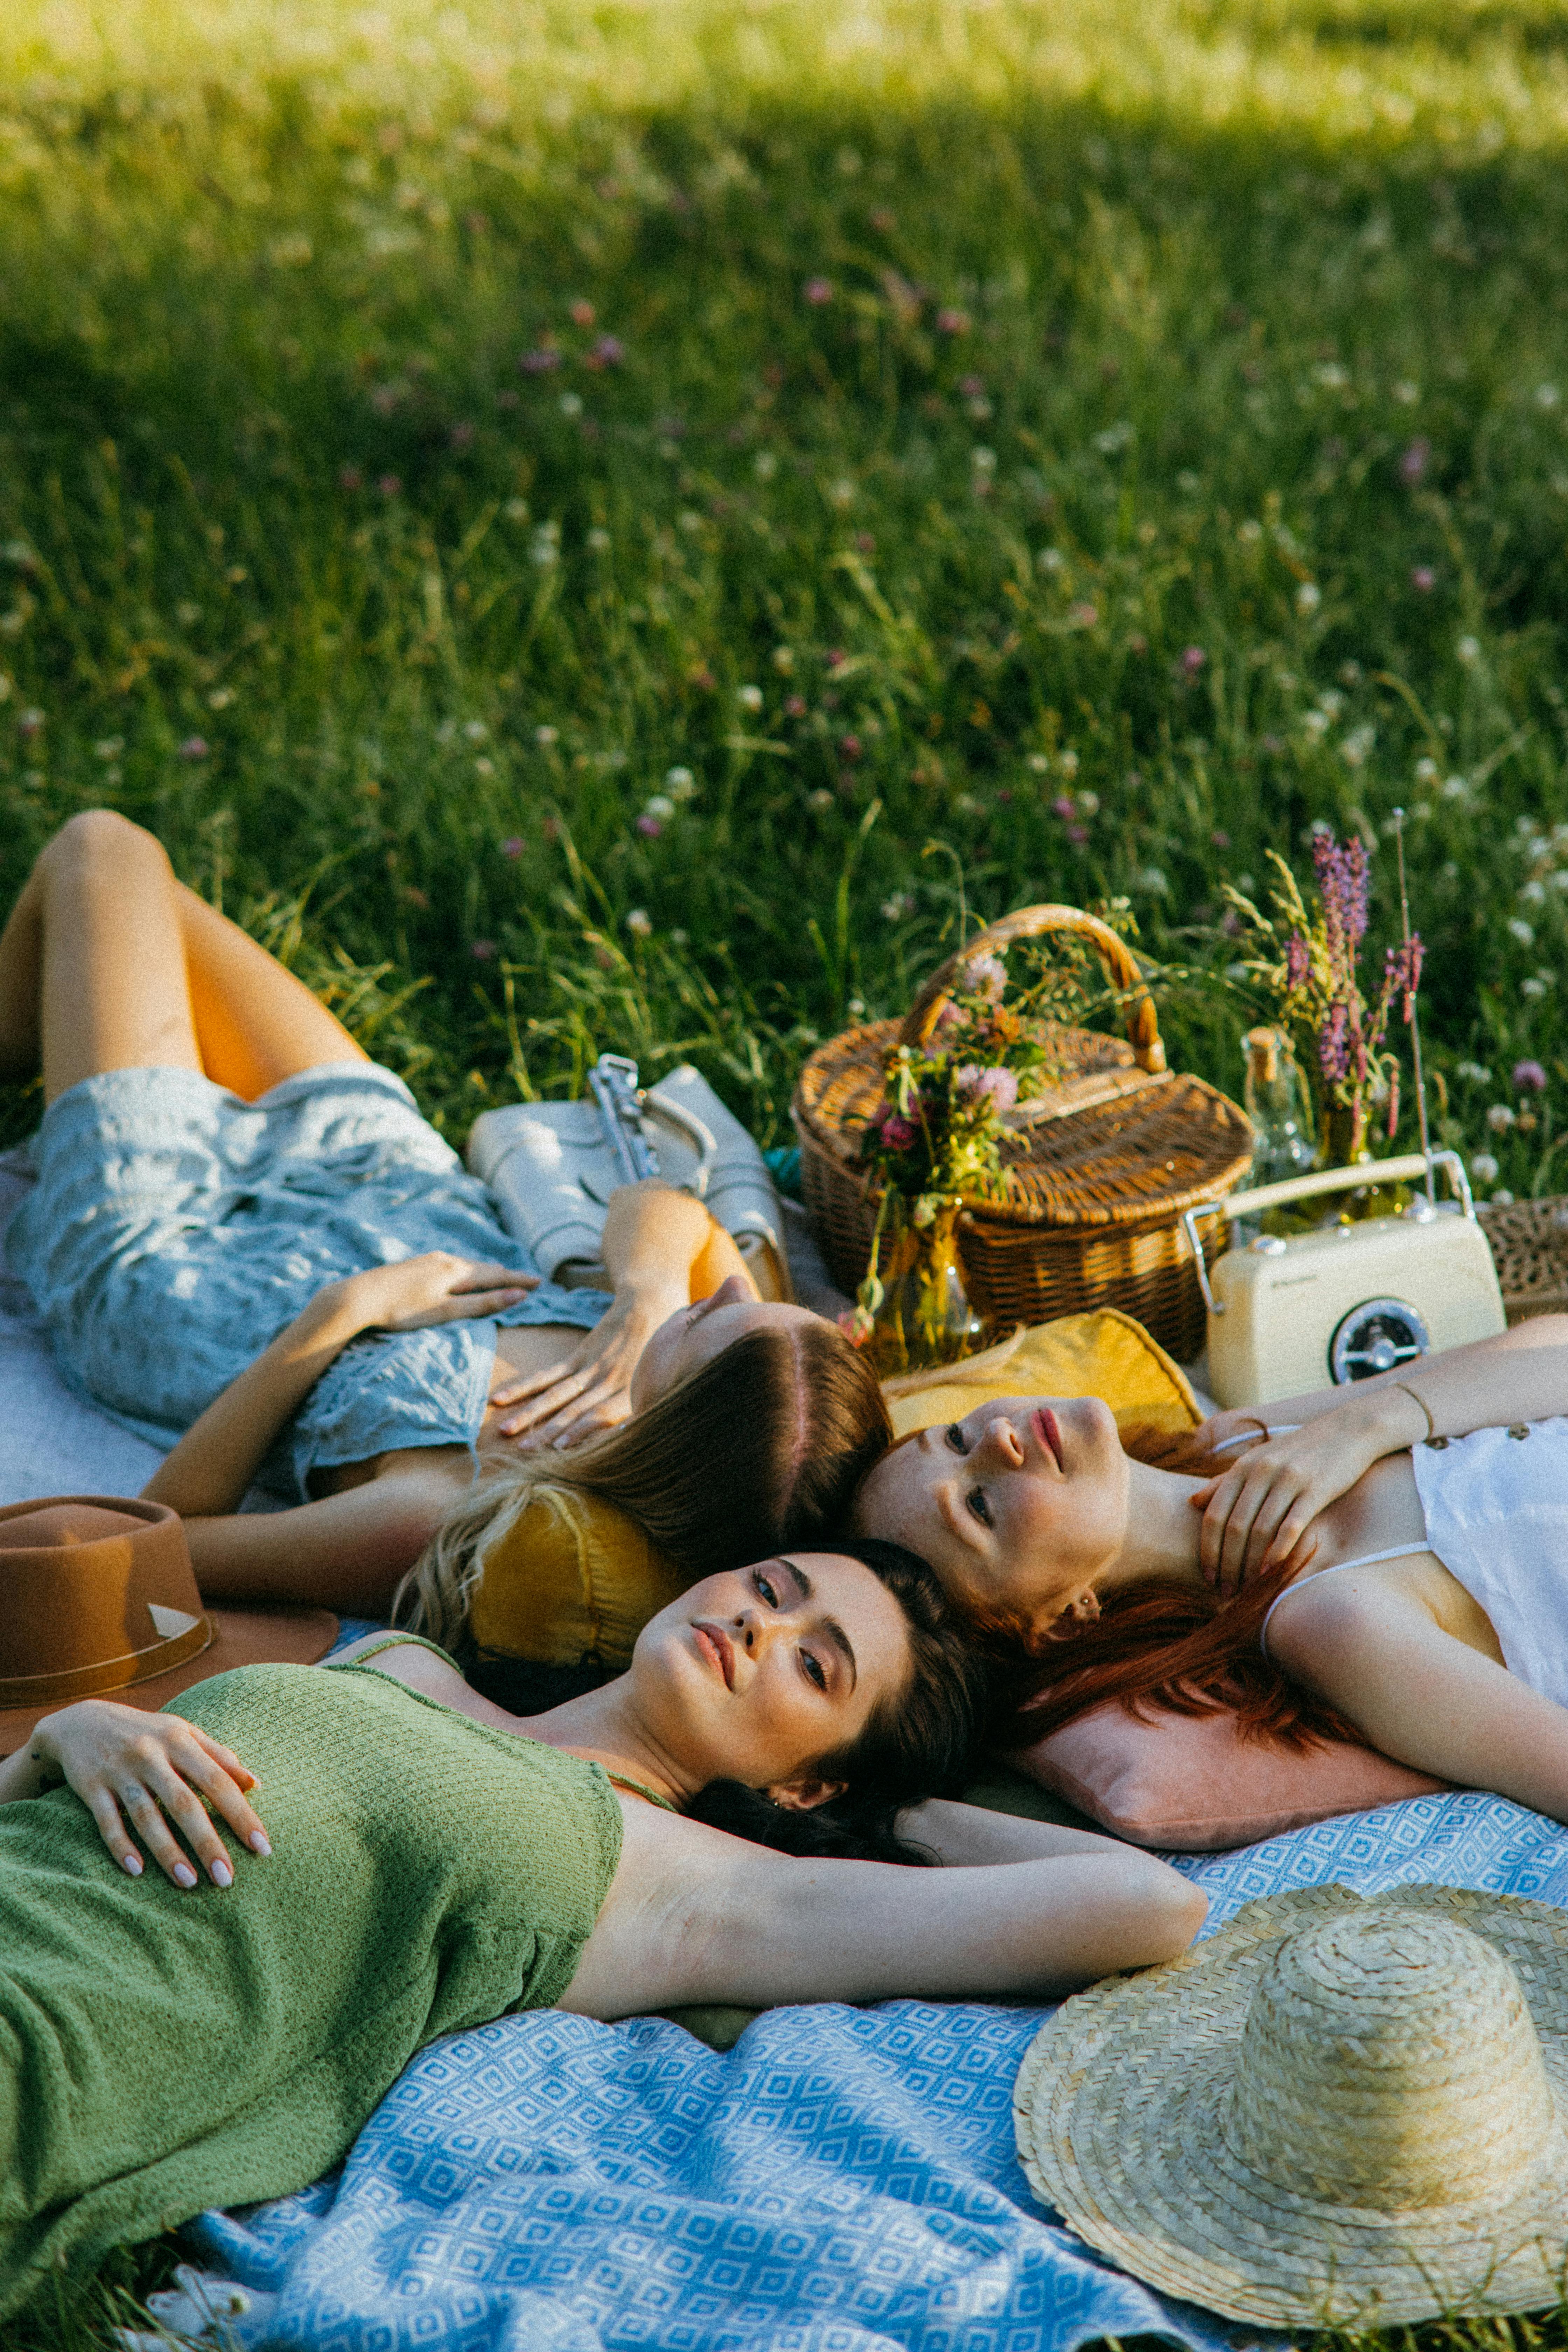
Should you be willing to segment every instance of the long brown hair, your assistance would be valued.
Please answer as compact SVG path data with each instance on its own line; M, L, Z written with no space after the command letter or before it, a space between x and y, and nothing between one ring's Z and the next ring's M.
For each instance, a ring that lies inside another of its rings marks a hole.
M813 1542L846 1515L854 1488L893 1441L887 1410L871 1368L834 1326L817 1319L752 1330L618 1428L570 1452L544 1449L489 1474L449 1515L394 1598L394 1619L447 1644L462 1635L488 1555L531 1501L564 1487L622 1510L695 1581L721 1569Z
M1284 1579L1275 1572L1248 1583L1233 1600L1157 1579L1143 1580L1106 1597L1098 1621L1042 1646L1011 1678L1011 1703L994 1735L1004 1748L1029 1745L1111 1700L1142 1720L1159 1710L1192 1717L1233 1711L1243 1740L1278 1742L1300 1752L1331 1741L1354 1741L1360 1736L1338 1712L1292 1682L1262 1653L1261 1623ZM1234 1454L1208 1454L1184 1436L1140 1428L1121 1433L1123 1448L1133 1459L1187 1475L1207 1476L1232 1465Z

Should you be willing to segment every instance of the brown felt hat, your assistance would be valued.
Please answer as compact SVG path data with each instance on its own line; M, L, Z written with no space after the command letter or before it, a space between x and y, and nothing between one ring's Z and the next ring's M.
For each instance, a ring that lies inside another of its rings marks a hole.
M196 1682L241 1664L268 1662L310 1664L323 1656L338 1635L338 1620L325 1610L206 1609L198 1592L183 1524L171 1507L142 1499L68 1496L21 1502L0 1509L0 1756L18 1747L43 1715L81 1698L99 1696L153 1711Z

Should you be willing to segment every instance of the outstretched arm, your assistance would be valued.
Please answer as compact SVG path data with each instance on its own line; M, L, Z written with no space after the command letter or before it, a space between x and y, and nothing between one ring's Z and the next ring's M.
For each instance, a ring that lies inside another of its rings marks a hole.
M1191 1942L1205 1914L1206 1899L1166 1864L1145 1853L1045 1825L1005 1821L1001 1843L1075 1840L1070 1847L1042 1855L939 1869L904 1868L874 1863L792 1860L689 1822L672 1821L629 1798L624 1804L626 1835L618 1874L562 2007L606 2019L682 2003L732 2002L768 2006L807 2000L862 2001L903 1995L938 1999L1056 1998L1099 1977L1173 1958Z
M438 1252L372 1269L326 1286L185 1433L142 1492L177 1510L184 1518L199 1589L207 1600L240 1598L303 1601L378 1615L471 1475L472 1459L464 1448L430 1447L383 1456L362 1484L290 1510L247 1515L237 1508L271 1445L319 1377L352 1340L369 1328L405 1329L493 1314L524 1296L535 1278Z
M1245 1576L1284 1562L1301 1542L1317 1514L1349 1489L1383 1455L1405 1451L1430 1433L1449 1438L1488 1426L1504 1426L1568 1412L1568 1317L1534 1318L1500 1336L1433 1354L1363 1382L1270 1403L1259 1414L1282 1433L1239 1449L1234 1465L1192 1498L1205 1513L1201 1549L1205 1576L1226 1594L1238 1588ZM1196 1434L1198 1443L1239 1433L1258 1420L1239 1409L1217 1417Z
M608 1203L602 1241L603 1260L615 1294L613 1306L563 1360L493 1391L491 1403L503 1412L497 1433L533 1445L574 1444L630 1417L629 1383L648 1337L673 1313L711 1294L729 1276L739 1274L754 1297L757 1292L736 1245L699 1200L655 1180L615 1191Z

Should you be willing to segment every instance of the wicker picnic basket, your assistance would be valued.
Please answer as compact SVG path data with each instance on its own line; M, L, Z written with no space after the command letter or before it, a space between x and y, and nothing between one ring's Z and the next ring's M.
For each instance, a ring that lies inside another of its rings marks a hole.
M967 1203L959 1241L968 1295L993 1335L1075 1312L1112 1306L1136 1317L1179 1361L1198 1357L1206 1339L1203 1301L1179 1219L1188 1205L1232 1190L1249 1166L1252 1130L1242 1110L1201 1078L1168 1073L1153 1004L1130 950L1108 926L1075 908L1048 904L1019 909L979 934L928 980L903 1022L883 1021L851 1029L817 1049L804 1066L791 1109L801 1149L803 1191L817 1239L837 1284L852 1294L868 1265L875 1208L858 1157L863 1125L882 1103L885 1055L899 1042L920 1045L929 1038L962 965L1026 937L1070 933L1089 940L1128 1005L1128 1041L1079 1028L1040 1025L1060 1075L1007 1117L1005 1198Z
M1545 1314L1568 1312L1568 1198L1559 1197L1479 1207L1477 1213L1496 1265L1509 1326Z

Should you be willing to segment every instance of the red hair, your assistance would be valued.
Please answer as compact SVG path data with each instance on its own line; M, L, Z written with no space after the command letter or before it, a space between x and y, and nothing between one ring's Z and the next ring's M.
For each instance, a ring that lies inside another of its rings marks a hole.
M1243 1740L1277 1741L1300 1752L1331 1741L1355 1741L1359 1735L1338 1712L1291 1682L1265 1655L1258 1641L1263 1618L1281 1586L1279 1574L1250 1582L1232 1600L1152 1578L1127 1587L1105 1599L1099 1620L1037 1651L1016 1687L1019 1695L995 1735L1004 1748L1028 1745L1112 1700L1142 1720L1157 1709L1190 1717L1233 1711ZM1204 1477L1231 1465L1235 1454L1208 1454L1185 1436L1141 1428L1122 1433L1123 1448L1134 1460Z

